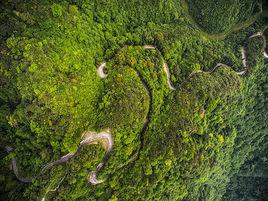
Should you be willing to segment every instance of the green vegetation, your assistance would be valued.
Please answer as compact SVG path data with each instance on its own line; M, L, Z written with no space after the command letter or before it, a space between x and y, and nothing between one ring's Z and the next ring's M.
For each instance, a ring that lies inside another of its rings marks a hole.
M250 35L263 30L267 24L266 5L260 1L197 1L153 0L108 1L100 0L68 1L32 0L28 1L10 0L1 3L0 10L0 184L0 200L101 200L105 201L138 200L264 200L267 196L267 87L268 65L263 56L264 38L260 36L248 39ZM31 177L39 174L44 165L76 151L84 131L93 131L100 132L110 128L114 142L113 148L104 166L98 174L98 178L105 182L93 186L88 180L89 173L94 171L105 155L105 150L98 144L82 147L73 159L53 167L27 184L18 181L10 167L11 161L16 159L20 177ZM241 47L244 47L248 66L246 75L242 76L236 73L244 70L241 55ZM163 67L164 63L169 67L170 81L177 90L170 90L167 81L167 76ZM104 63L107 78L98 77L97 67ZM218 62L226 64L209 73ZM14 149L8 153L4 150L7 145Z
M224 32L228 32L232 29L237 31L237 27L247 26L254 22L251 18L255 19L262 11L262 6L261 1L257 0L258 1L250 0L240 0L236 1L228 0L220 0L216 1L206 0L202 1L194 0L188 0L189 7L189 11L192 16L199 26L207 32L211 34L216 34Z

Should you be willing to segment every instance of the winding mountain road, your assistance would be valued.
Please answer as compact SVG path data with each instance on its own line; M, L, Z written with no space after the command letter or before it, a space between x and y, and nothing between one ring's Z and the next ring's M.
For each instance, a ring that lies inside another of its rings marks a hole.
M84 146L94 144L101 144L105 150L105 155L101 163L97 166L96 170L91 172L88 176L88 180L91 184L96 185L101 183L104 181L97 179L98 172L102 169L109 158L110 153L113 147L113 139L110 130L98 133L90 131L87 131L82 134L82 138L75 153L68 153L57 160L47 164L43 167L39 174L35 176L29 177L21 177L18 170L17 163L15 157L13 157L11 163L13 171L15 175L18 180L24 183L30 183L34 179L38 178L48 170L57 165L62 164L67 162L78 154L80 149ZM146 118L146 120L140 133L140 137L141 145L138 151L128 162L132 162L138 159L143 146L143 142L144 134L146 131L151 120L152 110L152 93L149 89L149 86L137 70L134 69L138 75L144 86L150 98L149 109ZM247 63L247 57L245 47L241 47L242 60L244 71L236 72L238 75L242 75L246 74L248 68ZM163 69L167 77L167 81L168 87L172 90L176 90L172 85L170 79L170 75L168 65L164 60L163 65ZM188 76L190 77L197 73L213 73L217 68L221 66L225 66L229 67L228 65L221 63L217 63L213 69L206 71L198 70L193 72ZM106 78L108 74L105 73L104 70L106 63L102 63L97 69L97 75L101 78ZM267 42L262 32L258 32L258 33L251 35L249 39L260 36L264 38L265 42L264 48L265 50ZM157 50L162 55L160 51L155 46L151 45L144 45L143 47L144 49ZM8 154L13 151L13 148L9 146L5 146L5 150ZM128 164L120 164L117 169L121 169L123 167ZM268 59L268 53L264 51L264 57Z
M267 43L268 35L266 36L264 35L266 34L264 34L267 29L268 31L268 26L265 26L267 27L263 27L265 28L261 31L251 35L248 39L251 39L255 37L259 37L259 36L263 38L264 43L263 48L263 56L266 58L268 58L268 52L266 52L268 42Z
M241 57L244 70L237 72L236 73L241 76L246 74L246 73L248 69L248 63L247 58L246 47L244 46L242 46L240 50L241 50ZM166 62L164 60L163 62L163 69L167 77L167 81L168 87L172 90L176 90L176 88L172 86L170 79L170 74L168 66ZM263 48L264 50L263 54L265 58L268 58L268 53L265 52L265 48L267 43L264 34L263 36L264 30L268 28L267 26L263 31L258 32L248 37L248 39L251 39L255 37L259 37L259 36L263 37L265 43ZM213 69L208 71L198 70L191 73L190 73L189 77L190 77L197 73L211 73L215 71L218 67L222 66L226 66L230 68L232 67L222 63L218 63ZM97 72L100 78L106 78L107 76L108 75L103 72L104 66L105 68L106 63L102 63L97 69ZM146 49L152 50L156 50L162 55L161 51L155 46L153 45L144 45L143 48ZM164 58L163 55L162 58Z
M163 62L163 69L167 77L167 81L168 87L172 90L176 90L172 85L170 79L170 74L168 66L166 62ZM101 64L97 69L97 75L101 78L106 78L107 76L108 75L104 73L104 69L106 65L105 61L104 63ZM156 46L150 45L144 45L143 48L146 49L152 50L156 50L158 51L161 56L162 54L158 49ZM162 57L163 59L163 56Z
M231 68L231 67L225 64L221 63L217 63L214 68L208 71L198 70L193 72L188 76L191 77L196 74L199 73L206 73L210 74L214 72L215 70L221 66L223 66ZM246 72L246 70L244 70L242 71L236 72L236 74L240 75L244 75Z
M246 49L243 45L243 47L241 47L241 54L242 62L244 69L244 70L235 73L241 76L246 74L246 73L248 69L248 63L247 58ZM266 39L263 34L264 31L262 31L251 35L251 36L248 37L248 39L251 39L255 37L259 37L261 36L264 40L263 52L264 58L268 58L268 54L265 51L265 50L267 43ZM231 68L231 67L227 65L222 63L218 63L212 70L207 71L199 70L193 72L188 76L190 77L197 73L210 73L214 72L217 68L221 66L225 66ZM265 29L267 29L266 27Z
M59 159L50 163L49 163L43 167L39 174L35 176L29 177L25 177L25 178L20 176L18 171L17 164L15 157L12 158L12 168L15 175L18 180L24 183L29 183L33 181L33 179L35 179L39 177L43 174L48 170L57 165L65 163L76 156L80 149L84 146L94 144L98 144L98 143L102 145L106 152L103 160L97 167L95 171L92 171L89 175L88 180L91 184L95 185L103 182L102 180L98 180L97 177L98 172L103 168L108 158L113 146L113 139L110 131L108 129L107 131L99 133L94 132L90 131L84 132L82 135L82 140L81 140L77 149L75 153L69 153L63 156ZM8 153L12 151L12 147L6 145L5 149Z
M194 18L190 13L189 5L188 4L187 0L181 0L181 4L183 8L184 14L185 15L186 15L192 25L194 25L199 31L202 35L203 36L209 39L211 39L224 40L228 35L232 33L248 27L254 23L258 18L261 14L261 12L259 12L252 16L248 19L243 22L238 23L234 25L228 30L224 32L220 33L208 33L198 24Z

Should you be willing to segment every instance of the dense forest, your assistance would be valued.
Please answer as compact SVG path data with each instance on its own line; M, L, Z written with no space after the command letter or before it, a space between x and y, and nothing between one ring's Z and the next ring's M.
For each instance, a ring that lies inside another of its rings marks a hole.
M154 200L186 201L263 201L268 199L268 14L268 3L263 0L127 0L0 0L0 200L44 200L148 201Z

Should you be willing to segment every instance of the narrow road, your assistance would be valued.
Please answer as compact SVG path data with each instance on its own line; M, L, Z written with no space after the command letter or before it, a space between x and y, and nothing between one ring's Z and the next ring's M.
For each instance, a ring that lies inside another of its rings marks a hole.
M171 84L170 79L170 75L168 66L164 61L163 66L164 72L165 72L167 77L167 81L168 85L171 90L176 90Z
M225 64L221 63L217 63L214 68L208 71L198 70L193 72L188 76L190 77L198 73L206 73L210 74L214 72L215 70L221 66L225 66L231 68L231 67ZM242 71L236 72L236 74L240 75L244 75L246 72L246 70L244 70Z
M146 49L157 49L155 46L151 45L144 45L143 48Z
M55 166L61 164L68 162L70 159L75 157L83 146L94 144L101 144L105 150L105 154L103 162L102 162L97 166L96 171L94 171L89 174L89 178L88 181L94 185L97 184L101 183L102 181L97 179L97 174L104 166L108 158L113 146L113 139L111 134L109 130L108 131L97 133L89 131L83 133L82 138L77 149L75 153L69 153L63 156L59 159L44 166L38 175L30 177L24 178L19 175L19 172L17 166L16 159L12 157L12 168L15 175L18 180L24 183L30 183L35 179L41 176L45 172ZM13 150L11 146L6 146L5 149L8 153L12 151Z
M261 36L262 37L264 41L263 50L263 56L266 58L268 58L268 53L266 52L266 48L267 44L268 44L266 39L268 38L264 35L264 33L268 28L268 26L267 26L261 31L251 35L248 39L251 39L252 38Z
M249 38L249 39L260 36L263 36L263 33L262 32L258 32L254 34L252 34Z
M81 148L84 146L94 144L101 144L105 150L105 155L101 163L97 166L96 170L91 172L88 177L89 182L94 185L102 183L103 181L97 179L97 175L100 170L104 167L108 159L113 146L113 139L110 130L106 130L108 131L98 133L90 131L87 131L82 134L82 138L77 149L74 153L69 153L63 156L59 159L50 163L46 164L42 169L38 175L31 177L20 177L15 157L13 157L11 163L13 171L15 175L18 180L24 183L30 183L34 179L39 177L45 172L55 166L61 164L65 163L76 156ZM130 162L133 162L139 158L140 152L143 147L143 138L146 131L151 120L152 110L152 95L148 85L138 71L134 69L138 75L144 86L149 96L150 101L149 108L147 115L146 120L141 131L140 136L141 145L138 151L130 160ZM247 60L245 47L241 47L242 60L244 71L236 72L238 75L242 75L246 74L248 68L247 64ZM170 75L168 65L163 61L163 69L167 77L167 84L171 90L175 90L170 81ZM217 63L214 68L206 72L201 70L194 71L188 76L190 77L198 73L213 73L217 68L221 66L225 66L231 68L227 65L222 63ZM106 78L108 75L104 73L104 69L107 63L103 63L97 68L97 73L100 78ZM250 36L249 39L256 37L261 36L265 39L265 43L264 48L265 49L267 43L262 31L257 33ZM151 45L144 45L143 47L146 49L150 49L159 51L161 56L162 55L160 51L155 46ZM7 145L4 150L8 153L12 152L13 148ZM122 164L117 167L120 169L128 164ZM264 51L264 57L268 59L268 54Z
M190 10L189 7L188 2L185 0L181 0L182 8L183 6L184 14L189 20L192 25L196 26L196 27L203 36L209 39L225 40L223 39L227 38L225 37L232 33L248 27L254 23L258 18L261 14L261 12L257 13L251 17L251 18L244 21L245 22L238 23L232 26L229 30L225 31L226 32L212 34L205 31L196 21L189 11Z
M104 73L104 69L106 65L106 63L104 63L100 65L97 69L97 73L100 78L106 78L107 76L108 75Z
M248 65L246 49L243 45L243 47L241 47L241 51L242 65L243 63L244 70L237 72L236 73L241 76L246 74L246 73L248 69ZM264 50L263 54L265 58L268 58L268 54L265 52L265 48L267 43L265 38L263 34L263 31L262 31L251 35L251 36L248 37L248 39L252 39L252 38L261 36L264 40L265 43L263 47ZM222 63L218 63L213 69L206 72L201 70L198 70L193 72L188 76L190 77L197 73L210 73L214 72L217 68L221 66L225 66L231 68L231 67L227 65ZM265 29L267 29L266 27Z
M241 50L242 62L244 68L247 68L247 61L246 56L246 52L244 47L241 47Z
M169 69L167 63L163 62L163 68L165 73L167 77L167 83L170 89L172 90L176 90L172 85L170 79L170 74ZM106 63L104 63L100 65L97 69L97 73L100 78L106 78L107 76L108 75L104 73L104 69L106 65ZM162 54L158 49L156 46L150 45L144 45L143 48L146 49L153 50L157 50L160 54L161 56ZM163 59L163 56L162 57Z

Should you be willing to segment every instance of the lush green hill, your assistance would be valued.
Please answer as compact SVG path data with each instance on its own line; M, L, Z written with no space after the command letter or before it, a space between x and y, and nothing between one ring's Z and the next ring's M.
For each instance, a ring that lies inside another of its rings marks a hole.
M224 32L228 32L242 28L248 26L253 23L256 19L262 12L262 2L259 0L256 1L252 0L240 0L236 1L228 0L219 0L215 1L207 0L202 1L194 0L189 0L185 5L188 3L189 11L193 18L203 30L211 34L218 34Z
M0 190L0 200L107 200L112 201L131 200L264 200L267 196L267 117L267 61L263 55L264 47L268 42L263 35L249 38L252 34L263 32L267 24L266 6L260 1L215 1L135 0L124 1L84 0L65 1L35 0L26 1L16 0L7 0L0 3ZM113 139L111 152L104 137L85 146L81 146L82 135L85 131L108 132L108 129ZM96 171L98 179L104 181L99 184L92 185L92 171ZM62 161L48 169L46 165L58 159ZM31 182L25 184L21 178L34 177ZM68 153L76 153L67 160Z

